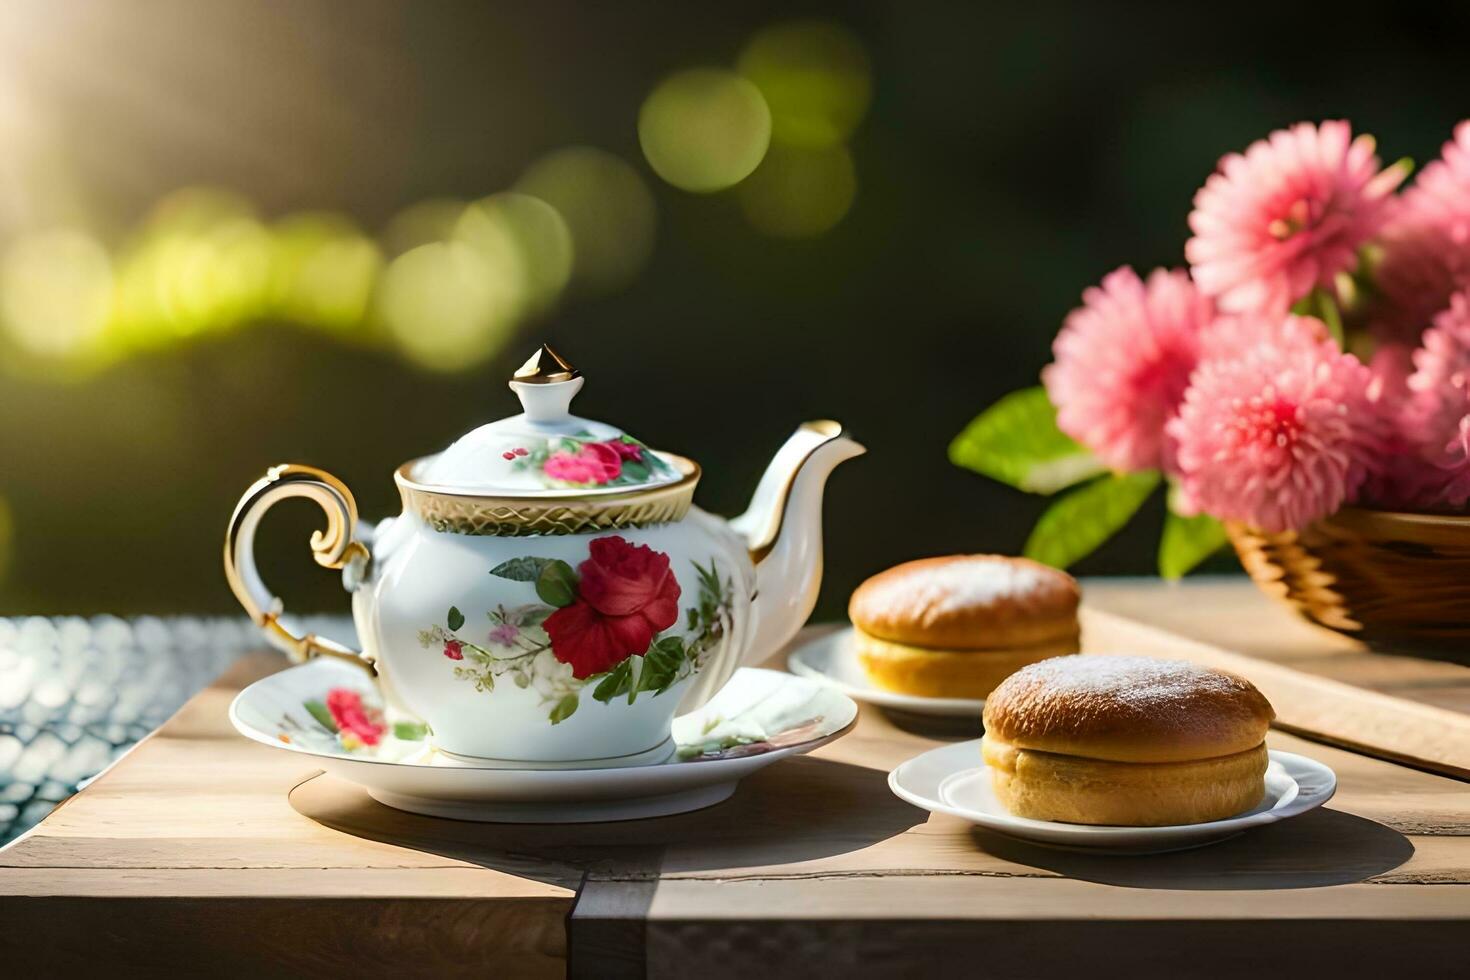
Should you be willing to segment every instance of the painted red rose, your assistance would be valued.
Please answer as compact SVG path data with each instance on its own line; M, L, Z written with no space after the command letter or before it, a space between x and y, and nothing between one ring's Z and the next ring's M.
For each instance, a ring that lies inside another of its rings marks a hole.
M613 449L622 460L628 460L641 461L643 457L643 449L640 445L619 439L610 441L604 444Z
M460 641L454 640L445 640L443 651L445 657L452 660L463 660L463 645Z
M381 712L365 705L360 694L347 688L334 688L329 691L326 698L326 706L343 737L354 737L366 746L377 745L387 726L382 722Z
M553 656L572 666L574 677L581 679L610 670L629 656L645 654L656 633L677 623L680 588L671 570L668 556L645 546L634 546L618 535L593 540L588 557L578 568L580 579L574 601L550 615L542 624L551 641Z
M543 465L543 471L550 477L570 483L600 485L614 480L621 474L622 458L618 452L606 443L586 443L575 453L562 450L552 453Z

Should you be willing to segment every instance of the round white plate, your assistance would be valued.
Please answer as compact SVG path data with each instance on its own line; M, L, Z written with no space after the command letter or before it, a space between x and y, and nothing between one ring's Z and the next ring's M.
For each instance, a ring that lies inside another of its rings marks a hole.
M984 699L924 697L888 691L871 684L858 659L853 638L853 631L850 627L819 638L796 649L788 656L788 666L792 673L823 683L856 700L895 710L929 716L979 718L984 708Z
M1197 824L1156 827L1121 827L1080 825L1029 819L1011 815L993 794L989 770L981 760L979 739L939 747L900 764L889 776L889 786L898 797L930 811L954 815L1003 835L1049 846L1140 854L1191 848L1230 838L1249 828L1280 821L1318 807L1333 796L1337 777L1327 766L1300 755L1270 750L1265 799L1256 807L1235 817Z
M344 743L322 707L330 690L343 687L360 694L369 706L381 703L373 682L352 666L321 659L268 676L244 689L231 704L230 719L240 734L275 749L309 756L331 774L363 786L374 799L401 810L460 819L508 822L589 822L662 816L712 805L730 797L740 779L787 756L805 753L846 733L856 719L857 706L843 695L821 685L777 671L742 668L707 705L674 720L671 737L677 749L655 764L592 769L505 768L447 756L433 749L412 719L398 719L375 747Z

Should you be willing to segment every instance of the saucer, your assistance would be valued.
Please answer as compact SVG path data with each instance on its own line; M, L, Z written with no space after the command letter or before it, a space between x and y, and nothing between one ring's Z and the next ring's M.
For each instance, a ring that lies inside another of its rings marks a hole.
M742 778L787 756L806 753L845 734L856 720L857 706L842 694L814 682L776 671L742 667L706 706L672 721L672 752L661 745L637 757L646 763L587 769L537 768L450 756L434 748L427 727L415 718L384 716L376 686L360 670L328 659L318 659L265 677L241 691L230 707L230 719L240 734L275 749L312 758L324 771L363 786L374 799L394 808L430 815L477 821L578 823L655 817L699 809L728 799Z
M998 833L1037 844L1068 849L1131 854L1157 853L1192 848L1231 838L1249 828L1277 822L1314 809L1329 800L1336 789L1336 776L1327 766L1298 754L1270 750L1265 799L1251 810L1229 818L1196 824L1153 827L1091 826L1030 819L1011 815L993 794L989 769L982 763L979 739L933 749L901 764L889 775L889 786L898 797L932 812L951 814Z
M821 683L841 692L854 700L874 704L884 708L921 715L951 718L979 718L984 708L984 699L926 697L888 691L876 686L869 680L858 659L855 647L853 629L849 627L819 638L796 649L789 655L788 666L792 673Z

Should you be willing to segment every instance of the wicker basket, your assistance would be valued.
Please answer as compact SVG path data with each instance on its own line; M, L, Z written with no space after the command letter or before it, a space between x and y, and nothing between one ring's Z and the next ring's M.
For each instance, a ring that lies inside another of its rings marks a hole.
M1269 534L1240 525L1227 525L1230 537L1245 569L1266 593L1287 600L1311 621L1378 646L1403 649L1470 651L1470 516L1433 515L1347 508L1298 532Z

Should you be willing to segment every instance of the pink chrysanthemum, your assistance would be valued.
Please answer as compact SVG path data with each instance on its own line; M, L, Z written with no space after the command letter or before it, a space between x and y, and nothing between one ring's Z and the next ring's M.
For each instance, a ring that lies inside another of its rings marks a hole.
M1445 144L1442 158L1428 165L1402 197L1395 217L1387 224L1379 243L1379 257L1374 270L1374 280L1379 296L1371 313L1373 329L1382 339L1415 344L1434 316L1448 306L1451 293L1470 287L1470 120L1457 126L1454 140Z
M1058 426L1093 452L1102 463L1117 471L1129 471L1160 467L1172 469L1172 448L1164 433L1165 422L1174 414L1197 360L1201 330L1214 318L1213 302L1201 295L1184 271L1156 269L1144 283L1131 268L1123 267L1106 276L1100 285L1084 291L1083 305L1069 314L1053 345L1055 360L1042 371L1042 380L1057 411Z
M1298 318L1290 328L1283 328L1281 318L1256 315L1221 315L1201 333L1200 360L1241 357L1256 347L1264 345L1286 351L1311 353L1320 345L1333 343L1330 333L1321 321L1310 318Z
M1470 296L1462 292L1454 295L1448 308L1436 317L1433 326L1424 333L1422 346L1413 353L1414 373L1407 379L1408 399L1404 414L1404 429L1414 443L1437 450L1458 434L1460 420L1470 412Z
M1291 304L1318 286L1329 287L1337 274L1356 265L1356 248L1381 230L1393 201L1392 193L1406 174L1397 166L1380 171L1371 135L1352 139L1349 124L1336 120L1316 126L1304 122L1253 144L1242 154L1228 154L1196 195L1188 223L1195 235L1186 244L1186 256L1199 289L1216 298L1222 311L1284 315Z
M1411 504L1428 507L1462 507L1470 497L1470 292L1455 293L1448 308L1436 317L1433 326L1423 334L1423 345L1413 354L1414 371L1405 384L1408 390L1400 427L1403 439L1414 452L1420 465L1407 468L1401 485L1402 495Z
M1435 495L1429 506L1436 508L1450 508L1463 509L1470 498L1470 414L1460 420L1456 436L1445 446L1442 454L1436 465L1440 475L1435 487Z
M1370 381L1368 369L1352 355L1340 352L1329 342L1311 340L1323 335L1323 325L1307 318L1286 317L1279 321L1280 343L1259 343L1233 356L1214 357L1199 364L1177 415L1168 428L1176 443L1182 490L1193 508L1273 532L1299 528L1338 509L1355 494L1367 476L1379 421L1365 394Z
M1380 255L1372 276L1379 294L1370 311L1372 330L1382 341L1417 345L1421 335L1436 314L1447 307L1452 293L1470 286L1470 240L1456 241L1445 226L1424 220L1414 213L1407 213L1385 230L1380 242Z
M1457 124L1451 141L1444 144L1441 157L1427 165L1403 197L1406 210L1439 223L1461 242L1470 239L1470 119Z

